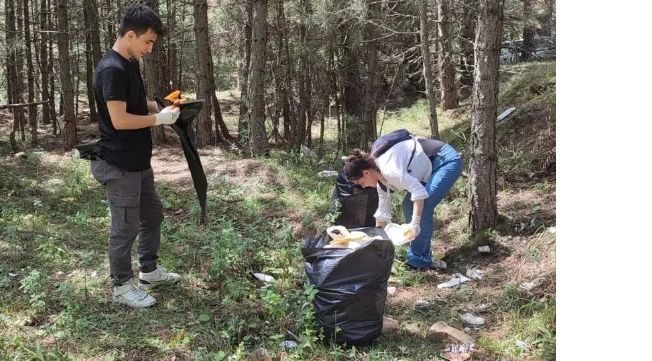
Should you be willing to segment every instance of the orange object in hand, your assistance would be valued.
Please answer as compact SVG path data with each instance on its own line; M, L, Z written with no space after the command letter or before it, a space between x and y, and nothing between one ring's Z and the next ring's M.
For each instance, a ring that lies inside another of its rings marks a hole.
M181 92L180 90L176 90L166 96L164 99L171 101L176 101L181 94Z
M176 90L166 96L165 99L171 101L173 107L178 107L180 103L182 103L186 101L187 100L183 98L179 98L181 94L181 90Z

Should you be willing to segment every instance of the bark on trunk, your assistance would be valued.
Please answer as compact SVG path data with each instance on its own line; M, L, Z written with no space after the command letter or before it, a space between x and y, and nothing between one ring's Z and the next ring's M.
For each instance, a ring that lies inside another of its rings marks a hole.
M469 185L470 191L470 209L469 222L473 233L495 227L498 214L497 210L496 189L496 171L497 159L495 130L496 126L499 72L499 52L501 40L503 13L503 0L480 0L479 5L478 24L476 38L475 78L472 99Z

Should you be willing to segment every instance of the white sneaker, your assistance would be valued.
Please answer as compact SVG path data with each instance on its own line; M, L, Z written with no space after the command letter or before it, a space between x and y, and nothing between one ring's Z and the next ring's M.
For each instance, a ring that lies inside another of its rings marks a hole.
M169 284L176 283L181 278L179 274L170 272L168 272L162 267L158 266L156 270L152 272L146 273L139 272L139 282L141 287L147 289L155 287L162 284Z
M139 288L134 285L130 279L129 281L124 284L120 286L114 286L113 291L113 301L119 303L125 304L131 307L138 308L143 308L151 306L155 304L156 302L155 298L154 298L146 292Z

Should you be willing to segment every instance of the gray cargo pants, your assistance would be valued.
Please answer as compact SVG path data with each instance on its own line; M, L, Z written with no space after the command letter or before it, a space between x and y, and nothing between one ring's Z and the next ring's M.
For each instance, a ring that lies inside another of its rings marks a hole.
M127 172L103 160L91 162L91 172L97 181L106 186L112 221L109 239L109 251L110 273L114 285L121 285L133 278L133 272L131 264L131 249L136 237L139 236L138 253L141 272L147 273L156 270L156 264L160 243L161 225L163 218L163 205L155 189L153 169L136 172Z

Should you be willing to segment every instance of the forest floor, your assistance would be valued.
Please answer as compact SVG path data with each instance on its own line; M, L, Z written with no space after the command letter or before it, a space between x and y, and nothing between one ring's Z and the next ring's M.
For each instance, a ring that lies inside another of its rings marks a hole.
M12 117L5 110L0 115L0 360L438 360L451 356L443 352L447 345L427 338L429 326L441 321L470 335L475 341L470 360L555 360L556 341L556 201L555 62L514 65L505 68L498 113L514 105L517 112L497 124L499 225L475 238L468 233L468 190L463 176L437 209L433 253L441 253L449 268L440 271L412 272L405 267L406 247L397 247L393 273L388 284L397 290L387 297L385 315L398 321L398 329L384 333L369 347L345 348L321 342L310 303L314 293L306 279L300 241L325 226L335 179L316 176L321 170L339 170L335 152L336 120L327 120L323 160L274 147L269 158L246 158L234 150L212 147L199 150L208 181L208 218L205 225L198 224L199 209L185 159L173 132L166 132L170 143L155 149L152 163L165 214L159 263L185 277L180 284L150 291L159 303L150 309L136 310L112 303L108 274L107 237L110 221L105 191L90 175L89 163L60 148L60 141L46 128L40 129L41 149L26 149L23 155L9 154L5 144ZM462 154L467 172L470 131L469 98L454 110L439 113L441 138L453 144ZM411 106L380 115L384 131L406 127L422 135L429 134L426 103L420 100ZM238 93L220 92L220 102L230 129L235 129ZM484 277L452 288L436 288L457 273L465 274L468 268L476 270ZM80 141L97 137L97 124L84 119L79 124ZM485 318L483 326L469 328L461 318L466 312ZM264 283L251 276L253 271L275 276L275 283ZM401 222L400 199L394 197L394 222ZM285 340L297 341L296 347L282 348L279 343ZM490 246L489 254L479 253L478 246ZM476 307L484 303L487 309L479 313ZM318 139L319 129L315 127L313 139ZM530 282L533 287L528 290L522 284Z

